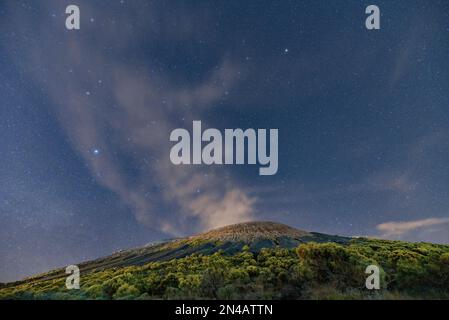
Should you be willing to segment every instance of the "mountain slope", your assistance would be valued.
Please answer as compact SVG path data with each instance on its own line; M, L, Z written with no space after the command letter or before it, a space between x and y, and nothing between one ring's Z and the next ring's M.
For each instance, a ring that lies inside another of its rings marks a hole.
M449 299L449 245L341 237L298 230L285 225L269 222L252 222L229 226L186 238L172 240L135 249L121 251L107 257L79 264L81 275L81 290L67 290L65 283L67 276L64 269L56 270L21 281L0 286L0 300L5 299L401 299L416 298ZM366 268L373 265L379 268L381 290L367 290L365 283L367 277Z
M260 222L248 222L227 226L185 238L169 240L160 243L152 244L139 248L119 251L109 256L78 264L81 273L96 272L110 268L115 268L144 265L150 262L165 261L182 258L194 254L209 255L219 251L231 255L241 251L245 246L249 246L249 251L256 253L263 248L296 248L300 243L314 242L321 243L330 242L343 244L348 242L351 238L323 234L299 230L283 224L264 221ZM63 268L6 285L17 285L24 282L50 280L67 277Z

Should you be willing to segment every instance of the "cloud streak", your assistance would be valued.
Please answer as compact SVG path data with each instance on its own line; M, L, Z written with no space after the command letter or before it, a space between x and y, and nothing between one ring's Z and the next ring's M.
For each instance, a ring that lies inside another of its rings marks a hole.
M387 222L379 224L376 228L381 232L383 237L394 237L401 236L413 231L420 229L425 228L447 224L449 223L449 217L445 218L430 218L418 220L411 221L391 222Z
M88 41L88 34L67 33L41 21L27 19L26 12L16 13L18 17L11 17L11 21L31 21L16 27L19 33L26 34L31 30L40 29L39 34L46 36L23 56L17 58L17 64L25 64L35 82L42 86L53 102L52 110L61 124L74 148L83 158L96 181L119 196L133 211L137 220L146 225L161 229L165 232L177 235L194 226L204 229L245 221L252 219L255 198L249 195L232 179L223 180L210 168L206 174L197 168L175 167L169 162L169 131L195 119L201 119L203 112L207 110L223 96L225 92L238 83L240 74L239 66L228 57L223 56L216 66L206 71L202 81L181 88L165 72L148 72L157 68L146 59L130 64L125 64L106 48L94 41ZM145 40L143 34L120 31L106 27L95 29L95 39L111 39L115 37L116 50L123 50ZM60 6L57 2L48 1L41 5L49 12ZM108 21L107 9L95 21ZM101 154L97 157L91 153L94 148L101 149ZM140 15L143 25L148 17ZM130 162L134 164L132 170L126 167Z

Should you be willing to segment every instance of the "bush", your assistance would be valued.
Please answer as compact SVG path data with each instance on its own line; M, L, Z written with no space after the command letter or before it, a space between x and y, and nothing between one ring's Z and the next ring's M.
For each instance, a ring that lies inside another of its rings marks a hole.
M139 291L135 286L131 285L125 283L119 287L117 291L114 295L114 299L134 299L140 296L140 292Z

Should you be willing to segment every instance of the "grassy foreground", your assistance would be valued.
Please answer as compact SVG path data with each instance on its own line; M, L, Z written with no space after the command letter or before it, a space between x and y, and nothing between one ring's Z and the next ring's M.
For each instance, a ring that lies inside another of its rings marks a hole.
M65 289L65 278L50 280L30 280L20 284L0 289L0 299L256 299L449 299L449 245L443 245L364 239L354 239L345 245L330 243L305 243L293 249L278 248L264 249L257 253L252 253L246 245L239 253L229 255L220 251L210 255L194 254L190 256L163 262L151 262L141 266L131 266L81 274L81 290L70 290ZM365 289L366 267L372 264L378 265L381 269L381 290L369 290Z

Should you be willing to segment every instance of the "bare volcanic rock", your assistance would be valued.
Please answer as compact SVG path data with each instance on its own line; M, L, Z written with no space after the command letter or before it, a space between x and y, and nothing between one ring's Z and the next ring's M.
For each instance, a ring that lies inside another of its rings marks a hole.
M250 243L262 240L269 240L276 241L282 238L290 238L298 240L305 236L311 236L311 234L305 231L299 230L283 224L263 221L264 222L249 222L231 225L216 229L207 232L192 236L187 239L192 240L213 241L228 242L241 242Z

